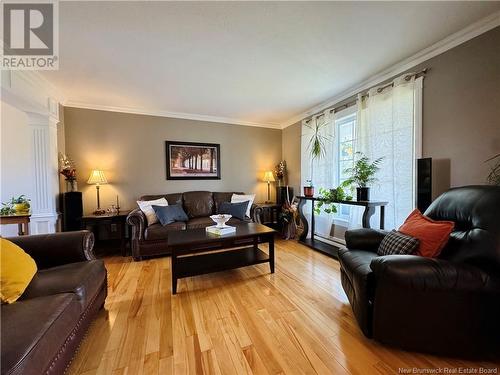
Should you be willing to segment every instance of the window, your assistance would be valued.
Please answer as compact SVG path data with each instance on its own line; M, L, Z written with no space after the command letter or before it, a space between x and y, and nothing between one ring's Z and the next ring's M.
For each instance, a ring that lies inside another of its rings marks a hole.
M353 167L354 161L355 123L356 125L356 113L352 113L352 109L348 109L338 113L336 117L335 124L337 137L334 151L336 163L335 168L336 173L334 186L340 185L349 177L345 171L347 169ZM339 219L349 220L351 211L351 207L347 205L340 205L339 209L335 217Z

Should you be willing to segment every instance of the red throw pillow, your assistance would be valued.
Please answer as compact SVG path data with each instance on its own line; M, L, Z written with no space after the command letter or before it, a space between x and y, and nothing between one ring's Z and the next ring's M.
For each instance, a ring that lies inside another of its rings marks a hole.
M454 227L454 222L450 221L435 221L425 216L416 208L408 217L399 229L400 232L419 239L420 245L416 254L426 257L433 258L438 256L448 240L450 234Z

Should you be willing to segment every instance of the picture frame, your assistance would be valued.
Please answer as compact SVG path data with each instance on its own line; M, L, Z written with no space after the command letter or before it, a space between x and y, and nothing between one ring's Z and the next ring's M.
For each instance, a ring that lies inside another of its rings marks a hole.
M210 180L221 179L220 144L176 141L165 141L166 165L166 180Z

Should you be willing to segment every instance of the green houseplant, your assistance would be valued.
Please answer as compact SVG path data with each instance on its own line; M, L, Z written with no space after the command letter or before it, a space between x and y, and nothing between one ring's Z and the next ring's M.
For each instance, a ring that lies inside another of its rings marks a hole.
M320 214L322 207L324 212L328 214L337 212L337 208L336 204L340 201L347 201L352 200L352 196L347 195L344 190L340 185L339 187L332 189L327 190L327 189L320 188L319 192L320 196L319 195L320 200L317 201L315 205L314 210L316 214Z
M18 197L12 197L11 202L11 206L15 213L28 213L30 209L30 199L29 199L24 195L22 195Z
M356 186L356 191L357 201L368 201L370 198L370 189L369 185L376 182L375 174L379 171L383 157L378 158L371 162L369 158L360 152L356 152L356 160L353 167L345 170L345 172L351 176L348 179L344 181L342 185L343 187Z
M323 116L319 118L315 117L314 116L305 126L311 129L312 133L311 137L308 143L308 149L310 150L311 160L311 180L307 180L307 183L304 187L304 195L311 198L314 194L314 187L312 182L313 176L313 164L315 159L320 159L325 156L327 143L330 141L330 137L324 133L324 128L328 125Z

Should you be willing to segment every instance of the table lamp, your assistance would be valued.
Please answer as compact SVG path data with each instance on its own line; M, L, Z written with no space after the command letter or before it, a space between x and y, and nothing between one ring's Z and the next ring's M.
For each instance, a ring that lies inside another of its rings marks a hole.
M266 171L264 175L264 181L268 182L267 183L267 201L264 203L271 203L270 192L270 183L275 181L274 176L272 171Z
M101 184L106 184L108 183L105 176L103 171L99 170L93 170L91 173L89 178L87 182L89 184L95 184L96 186L97 198L97 208L94 212L94 215L101 215L105 213L106 213L106 211L100 208L100 200L99 189Z

